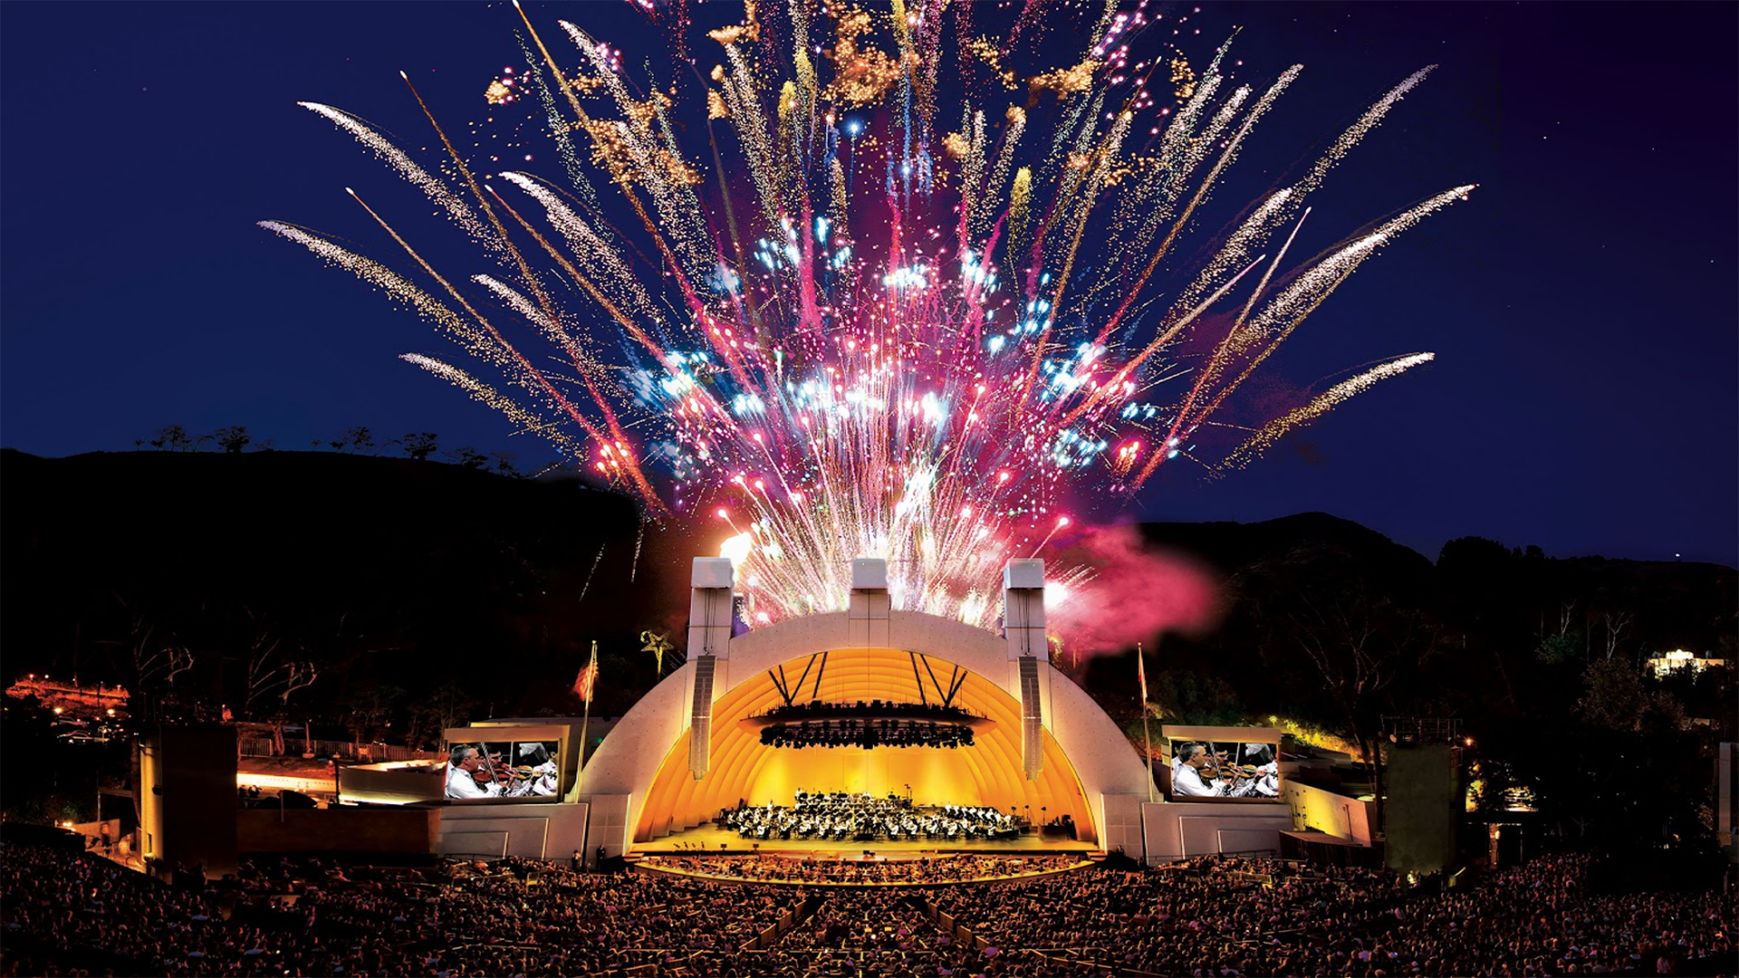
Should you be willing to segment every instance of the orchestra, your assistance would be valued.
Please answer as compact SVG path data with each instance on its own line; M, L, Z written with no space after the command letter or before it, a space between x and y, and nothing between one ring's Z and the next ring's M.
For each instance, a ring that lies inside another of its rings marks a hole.
M1021 826L1015 818L992 807L955 805L915 806L909 798L891 794L885 797L839 792L808 792L798 789L793 806L774 805L750 806L745 803L721 813L723 824L744 839L763 840L813 839L819 841L908 841L913 840L988 841L1018 836Z

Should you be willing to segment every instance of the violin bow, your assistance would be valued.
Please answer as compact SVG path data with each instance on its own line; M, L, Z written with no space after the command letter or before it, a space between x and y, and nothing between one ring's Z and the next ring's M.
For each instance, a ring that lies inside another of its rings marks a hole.
M500 777L495 769L487 744L479 743L479 752L483 759L485 767L489 774L492 784L500 784Z

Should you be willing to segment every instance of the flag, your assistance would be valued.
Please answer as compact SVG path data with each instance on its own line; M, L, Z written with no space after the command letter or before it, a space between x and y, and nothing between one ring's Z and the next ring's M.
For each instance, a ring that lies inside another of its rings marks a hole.
M1138 643L1138 676L1140 685L1143 705L1145 705L1148 699L1148 687L1145 672L1144 657L1142 653L1141 647Z
M591 657L589 664L581 670L574 687L576 692L581 696L588 705L592 702L595 684L598 671L598 657L597 644L595 639L592 644Z

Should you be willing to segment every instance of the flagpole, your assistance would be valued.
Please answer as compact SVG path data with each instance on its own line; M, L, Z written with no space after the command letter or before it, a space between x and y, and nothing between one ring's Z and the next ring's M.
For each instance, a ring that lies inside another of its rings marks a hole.
M579 764L576 774L576 783L573 796L577 799L582 795L583 775L586 761L587 729L589 725L589 713L597 676L597 642L593 639L590 664L588 668L589 675L584 692L584 707L581 737L579 747Z
M1145 668L1141 644L1138 642L1138 670L1141 682L1142 706L1145 751L1143 763L1147 766L1149 803L1156 801L1151 748L1151 740Z

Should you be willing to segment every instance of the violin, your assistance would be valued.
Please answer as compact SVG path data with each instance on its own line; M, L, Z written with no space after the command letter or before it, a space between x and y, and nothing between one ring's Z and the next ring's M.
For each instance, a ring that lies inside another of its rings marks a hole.
M1246 765L1240 766L1215 758L1210 770L1211 776L1221 780L1232 782L1248 780L1256 778L1259 772L1255 765Z
M500 753L490 753L484 756L484 763L471 773L474 779L479 786L485 786L498 782L511 782L529 779L534 776L530 766L511 767L502 762Z

